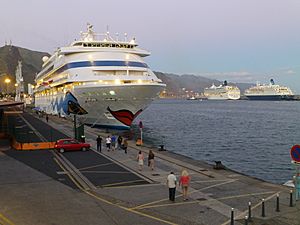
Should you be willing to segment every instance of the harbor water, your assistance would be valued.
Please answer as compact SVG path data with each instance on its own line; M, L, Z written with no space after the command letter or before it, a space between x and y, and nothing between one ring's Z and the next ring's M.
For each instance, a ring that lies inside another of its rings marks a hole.
M176 100L162 99L153 102L135 121L134 129L137 134L139 121L144 121L143 138L145 143L150 145L157 146L162 143L167 150L171 151L213 164L217 161L221 161L226 167L251 176L275 183L283 183L292 178L295 169L291 166L290 149L294 144L300 144L300 101L209 101L205 100L201 101Z

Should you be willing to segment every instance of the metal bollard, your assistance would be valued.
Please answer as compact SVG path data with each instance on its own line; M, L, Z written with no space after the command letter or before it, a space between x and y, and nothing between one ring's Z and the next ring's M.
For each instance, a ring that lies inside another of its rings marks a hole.
M234 208L232 208L231 211L231 221L230 225L234 225Z
M248 216L245 216L245 221L244 225L248 225Z
M279 205L279 194L277 194L276 203L276 212L280 212Z
M290 205L288 206L293 207L293 190L290 190Z
M248 221L251 221L251 216L252 218L251 211L251 202L249 202L248 207Z
M263 198L262 201L262 217L265 217L265 202Z

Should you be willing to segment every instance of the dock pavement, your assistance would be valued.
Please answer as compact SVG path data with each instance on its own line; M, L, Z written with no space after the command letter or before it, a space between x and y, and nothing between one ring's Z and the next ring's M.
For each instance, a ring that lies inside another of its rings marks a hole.
M101 153L96 151L96 138L98 134L104 138L110 134L103 130L89 127L85 127L85 133L86 141L92 145L93 157L100 156L109 161L98 160L92 165L82 166L75 165L77 173L94 184L92 190L82 188L73 177L69 176L70 180L59 176L72 173L53 166L48 169L56 172L57 177L33 166L29 163L26 164L12 153L5 146L0 158L0 197L0 224L113 224L152 224L215 225L241 225L245 224L262 225L300 225L299 203L293 197L291 206L290 189L284 186L270 183L238 173L229 169L221 170L215 170L212 165L177 154L172 153L171 149L164 151L144 146L136 146L135 140L129 140L128 151L127 155L123 150L107 151L103 143ZM187 169L191 177L191 184L189 190L189 199L184 201L180 187L176 188L175 202L168 201L168 188L166 184L166 177L172 170L178 178L183 169ZM27 118L31 117L47 126L51 127L69 137L73 137L73 123L65 119L50 115L48 124L44 118L39 118L33 113L29 112ZM137 156L138 151L142 151L146 159L150 149L155 153L155 167L153 171L148 167L146 161L142 171L138 171ZM107 176L129 176L123 180L114 179L101 182L101 176L95 176L103 173ZM124 169L101 171L109 163ZM85 152L76 155L72 152L63 155L70 160L73 156L84 157ZM251 202L251 221L245 221L245 216L249 216L249 202ZM275 205L279 194L279 205ZM266 208L262 209L262 199ZM45 159L45 164L51 163Z

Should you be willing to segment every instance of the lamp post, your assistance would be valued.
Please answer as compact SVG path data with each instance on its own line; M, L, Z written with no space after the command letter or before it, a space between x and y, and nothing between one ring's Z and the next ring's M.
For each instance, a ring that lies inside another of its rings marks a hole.
M11 81L9 78L6 78L4 82L6 83L6 92L8 96L8 86Z

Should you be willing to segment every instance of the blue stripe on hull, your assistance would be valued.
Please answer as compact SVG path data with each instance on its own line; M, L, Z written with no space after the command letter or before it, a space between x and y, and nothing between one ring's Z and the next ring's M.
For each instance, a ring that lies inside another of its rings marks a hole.
M113 66L119 67L123 66L124 67L134 67L149 68L147 64L142 62L128 61L82 61L78 62L74 62L68 63L61 67L55 71L50 73L51 74L58 74L62 73L68 69L77 68L87 67L102 66L110 66L115 67Z
M277 95L266 95L264 96L245 96L250 100L257 100L272 101L288 100L293 100L294 98L294 96L289 96L283 95L285 96Z

